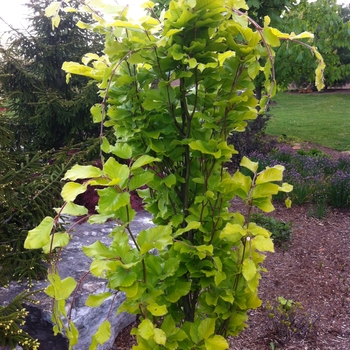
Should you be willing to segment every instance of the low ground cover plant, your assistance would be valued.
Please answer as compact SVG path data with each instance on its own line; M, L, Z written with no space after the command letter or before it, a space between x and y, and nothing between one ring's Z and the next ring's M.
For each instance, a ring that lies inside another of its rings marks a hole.
M291 238L292 228L292 222L287 223L279 220L272 217L267 216L260 213L253 213L251 217L252 221L268 230L271 234L271 238L273 239L275 244L279 245L283 245L288 242Z
M294 204L301 205L307 203L321 206L325 204L337 208L348 208L350 205L350 159L345 157L334 160L318 152L302 152L298 153L286 148L281 148L267 154L262 154L256 151L250 155L250 158L259 161L260 167L273 166L276 164L281 164L285 166L285 179L292 184L294 187L290 197Z
M273 350L276 345L282 346L289 342L292 337L304 337L311 331L316 320L313 320L307 313L303 311L303 307L299 302L279 296L274 302L267 301L264 306L265 310L269 313L270 327L273 333L274 339L270 345Z

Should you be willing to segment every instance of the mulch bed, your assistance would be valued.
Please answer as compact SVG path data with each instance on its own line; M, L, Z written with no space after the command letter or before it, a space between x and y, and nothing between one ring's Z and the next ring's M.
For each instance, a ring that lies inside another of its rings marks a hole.
M350 210L328 209L325 218L321 220L312 217L310 207L306 205L287 209L282 204L276 203L276 209L271 215L277 219L286 222L292 222L292 239L288 247L276 247L276 252L268 254L263 266L267 268L268 272L263 274L259 289L259 294L264 303L261 308L251 311L248 322L249 327L238 336L229 338L230 349L235 350L301 349L324 350L341 350L350 349ZM279 296L299 302L304 309L299 311L306 318L312 322L312 328L297 329L287 340L279 335L278 323L274 325L269 316L270 311L265 309L264 305L267 301L274 302ZM135 343L134 338L129 335L131 327L124 330L116 339L113 350L130 350ZM302 149L313 148L317 147L334 158L339 157L340 152L309 144L303 144ZM235 200L232 205L232 210L240 210L241 204Z
M309 208L305 206L288 209L279 204L273 216L286 222L292 221L293 235L290 246L286 249L276 247L276 252L268 255L264 265L268 271L264 274L259 287L259 294L263 302L269 301L273 302L279 296L300 302L303 308L302 313L307 313L310 320L315 322L313 327L306 336L297 333L288 341L284 341L278 337L276 328L269 317L269 311L263 307L250 313L249 328L242 332L238 337L230 338L230 349L241 350L246 349L263 350L272 349L270 343L274 343L276 349L304 349L341 350L350 349L350 239L350 210L329 210L325 219L319 220L309 216Z

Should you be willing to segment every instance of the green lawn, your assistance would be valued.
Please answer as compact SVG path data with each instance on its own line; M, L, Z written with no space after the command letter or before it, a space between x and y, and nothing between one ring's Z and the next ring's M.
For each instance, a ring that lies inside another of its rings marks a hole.
M310 142L342 151L346 150L350 150L350 94L327 93L309 94L285 93L278 93L273 99L270 110L272 117L268 122L266 133L280 136L284 134L288 137L296 137L304 141Z

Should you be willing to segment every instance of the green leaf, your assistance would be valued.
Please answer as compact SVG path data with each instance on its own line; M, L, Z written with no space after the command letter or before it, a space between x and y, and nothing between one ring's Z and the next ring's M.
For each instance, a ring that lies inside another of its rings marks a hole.
M272 212L274 209L274 207L271 202L271 199L267 197L262 197L264 198L257 198L253 199L252 204L260 209L265 212Z
M252 183L252 181L250 177L244 175L238 171L232 176L233 185L234 183L235 187L235 193L242 198L245 199L244 197L249 193ZM242 193L243 191L244 195Z
M138 32L144 32L143 28L136 24L132 24L132 23L120 20L116 20L110 24L110 26L115 27L125 28L126 29Z
M106 189L99 190L97 191L99 195L98 209L99 213L103 214L107 214L107 215L115 212L120 208L129 204L130 202L130 194L126 192L121 192L123 193L118 192L115 188L104 188Z
M165 35L167 37L169 37L181 32L182 32L184 27L182 27L178 29L172 29L167 31Z
M96 104L90 108L90 112L93 118L93 122L96 123L100 123L102 120L102 108L100 104Z
M247 234L247 230L242 227L242 226L238 224L234 224L228 223L226 225L220 234L220 239L226 239L233 243L238 242L241 238Z
M185 55L182 50L182 49L181 45L177 44L175 44L169 48L168 51L168 55L175 60L181 60Z
M248 258L244 260L242 267L242 273L244 277L247 281L250 281L255 275L257 273L256 266L253 260L249 258Z
M198 327L198 336L199 340L207 339L208 338L215 333L215 319L213 318L207 318L203 320L202 320Z
M293 190L293 186L287 183L283 183L282 186L281 186L277 189L282 192L286 192L287 193L292 191Z
M267 43L273 47L281 46L280 45L280 39L279 41L277 34L272 31L270 27L265 27L262 32L264 38Z
M147 340L154 336L154 328L155 328L151 321L148 319L144 319L140 324L138 327L138 332L143 339Z
M97 331L94 336L99 344L103 344L110 338L111 334L111 325L109 321L107 320L105 320L105 321L101 323Z
M72 277L68 277L64 279L61 282L60 286L57 289L55 286L56 292L56 299L59 300L66 300L72 293L75 290L77 283Z
M60 208L55 208L55 209L56 212L60 212L62 216L62 214L66 214L74 216L82 216L88 214L88 209L83 206L75 204L76 203L71 202L67 202L65 205L61 211Z
M215 335L205 340L205 349L208 350L224 350L229 349L229 347L228 343L225 338L219 335Z
M29 231L24 243L24 248L27 249L39 249L45 246L50 240L50 235L52 231L54 224L54 219L50 217L45 217L39 225L35 228Z
M45 15L46 17L50 17L55 16L58 12L59 8L60 10L61 2L59 1L55 1L50 4L50 5L45 8Z
M167 339L166 334L163 330L158 328L154 328L154 336L153 338L156 343L160 345L165 345Z
M176 181L176 176L173 174L171 174L169 175L162 180L162 181L166 186L170 188L174 185L176 184L177 180Z
M82 249L85 255L96 259L99 258L111 258L115 257L115 254L108 248L110 247L105 246L101 241L97 240L92 244L88 246L83 246Z
M155 110L160 109L164 107L164 103L161 101L156 101L146 98L142 104L142 107L147 111L151 111L155 109Z
M287 208L291 208L292 204L292 202L290 198L289 197L285 200L285 204Z
M75 289L77 284L73 277L68 277L62 280L58 274L50 274L49 273L48 278L51 283L52 284L47 287L46 292L47 294L52 297L59 301L61 300L62 301L68 299L69 297Z
M91 67L79 64L80 63L72 62L64 62L62 66L62 69L67 72L73 74L75 74L89 77L98 81L102 80L103 76L103 73L104 69L98 70L94 69Z
M226 280L226 275L225 273L221 271L217 271L215 275L214 276L214 281L216 286L219 286L222 281Z
M98 343L95 337L95 335L93 335L90 343L89 348L88 350L96 350L98 346Z
M67 182L62 189L61 194L62 198L67 202L73 202L79 194L81 194L85 192L87 188L87 184L81 184L74 182Z
M206 10L211 9L216 9L220 8L224 6L224 0L197 0L196 3L196 5L194 9L198 11L206 9Z
M265 183L257 185L253 188L252 194L252 198L256 198L269 197L272 195L277 194L279 190L279 186L268 182L269 183Z
M158 250L162 250L168 245L172 244L172 231L170 226L157 226L140 232L137 238L137 241L140 247L141 254L143 254L156 247Z
M179 229L175 232L174 237L180 236L181 235L189 231L198 229L201 225L201 223L197 221L191 221L185 228Z
M116 179L120 179L120 184L122 187L125 182L125 181L129 179L130 173L128 166L124 164L121 164L118 162L112 157L110 157L104 165L103 167L103 171L111 180Z
M146 185L154 179L154 174L150 172L146 171L138 175L134 175L131 179L129 183L129 190L132 191L145 185Z
M102 224L106 222L110 219L115 219L115 217L114 213L110 213L112 214L105 215L95 214L90 216L88 220L89 223L92 224Z
M165 279L166 277L173 276L178 269L179 268L180 260L177 258L170 258L166 260L163 267L163 271L161 277L161 279Z
M249 225L249 232L253 235L255 236L260 235L266 238L268 238L271 236L271 232L264 228L255 224L256 223L250 222Z
M143 155L135 161L131 167L131 169L132 171L140 168L148 164L155 162L159 162L162 160L159 158L152 157L148 155Z
M131 285L132 286L126 287L120 287L120 290L124 292L125 293L127 298L133 298L138 294L139 290L139 283L136 282Z
M260 65L258 61L254 61L249 65L248 70L248 75L249 75L251 79L255 79L258 74L260 70Z
M100 306L103 302L111 296L113 295L113 294L109 292L105 292L97 295L90 294L87 299L85 303L86 306L92 307L96 307Z
M263 171L259 174L256 180L256 184L260 184L268 182L278 181L282 181L283 177L284 166L278 165L277 165L273 167L272 168L268 167Z
M156 303L152 303L147 306L147 310L150 311L153 316L162 316L166 314L167 314L168 310L167 311L166 305L159 305Z
M264 237L260 235L256 236L252 239L252 245L258 250L262 252L265 251L274 252L274 246L272 240L269 238Z
M204 259L207 256L212 256L213 252L213 246L211 245L200 245L195 247L198 253L196 254L198 255L200 259Z
M137 276L136 272L130 269L126 269L121 266L117 266L116 272L111 275L109 281L111 289L112 288L116 288L120 286L123 287L129 287L136 281L137 277Z
M102 170L96 167L90 165L86 166L74 165L71 169L67 171L63 179L64 180L70 179L70 180L74 181L78 179L85 179L99 177L103 175Z
M167 293L164 298L172 303L175 303L182 297L186 295L190 292L191 286L191 282L187 282L177 281L174 285L169 287L167 290Z
M258 169L258 162L254 162L250 160L246 157L244 156L241 161L240 166L242 166L250 170L251 172L256 173Z
M131 146L125 143L124 144L118 143L113 146L110 146L109 151L118 157L124 159L130 159L132 156L132 150Z
M105 273L105 271L115 271L116 267L121 264L117 261L107 260L94 260L91 264L90 266L90 270L91 274L97 277L104 277Z
M51 247L52 249L52 250L58 247L62 247L67 246L70 240L70 237L68 233L64 233L56 232L52 237L53 241L51 244L51 240L42 248L45 254L51 253L50 252Z
M69 346L73 346L72 347L78 343L79 332L78 331L74 323L70 319L68 328L66 328L66 335L69 340Z
M198 141L193 141L189 143L190 148L193 150L197 150L204 154L207 154L212 155L216 158L220 158L221 154L221 150L215 150L214 147L210 147L208 143L205 143L200 140L196 140Z

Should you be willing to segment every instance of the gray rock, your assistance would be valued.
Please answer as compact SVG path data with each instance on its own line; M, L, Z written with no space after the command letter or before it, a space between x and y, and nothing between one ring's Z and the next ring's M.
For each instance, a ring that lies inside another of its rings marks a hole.
M98 350L106 350L111 348L119 332L135 320L135 316L125 313L117 314L118 308L125 299L125 295L119 292L115 298L110 297L98 308L85 307L85 301L90 293L97 294L107 291L106 281L88 274L83 280L78 294L74 301L72 309L72 318L79 332L79 343L72 348L76 350L88 350L92 335L96 332L100 324L105 320L107 315L110 314L109 320L111 324L111 338L104 344L99 346ZM72 276L78 282L89 270L91 259L85 256L80 248L91 244L98 240L108 245L110 241L109 234L117 224L113 222L108 222L102 225L85 223L75 226L72 235L72 239L62 252L58 267L59 273L62 279L68 276ZM52 300L42 291L35 296L41 302L37 305L26 305L29 312L24 330L41 343L40 349L47 350L68 350L67 340L60 336L53 336L51 317ZM12 282L8 288L0 288L0 304L5 305L21 292L29 287ZM149 214L141 211L136 217L131 226L132 231L136 234L152 225ZM36 290L45 288L49 284L45 281L39 281L31 289ZM68 304L73 300L69 299Z

